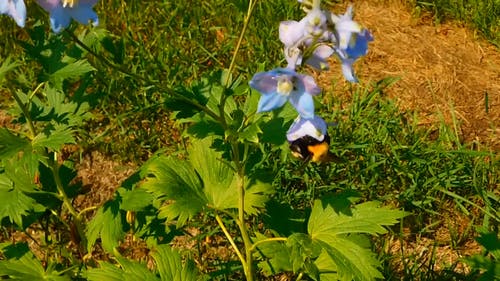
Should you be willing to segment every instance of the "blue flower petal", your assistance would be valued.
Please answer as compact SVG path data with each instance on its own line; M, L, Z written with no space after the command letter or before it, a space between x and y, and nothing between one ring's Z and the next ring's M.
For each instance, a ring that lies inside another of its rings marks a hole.
M267 94L276 93L277 89L277 84L276 75L273 71L269 71L267 72L262 72L255 74L249 83L250 86L258 91L263 94Z
M13 18L18 26L23 27L25 26L26 14L26 8L25 4L23 0L0 0L0 14L6 14Z
M358 80L354 73L353 66L352 68L353 60L351 59L343 59L342 62L342 71L345 78L347 80L354 83L358 82Z
M319 116L315 115L312 119L305 119L300 117L300 116L296 119L287 132L287 141L292 142L305 136L311 136L319 141L323 141L327 132L327 125L325 121Z
M282 107L286 102L288 98L286 96L280 95L276 93L272 93L268 94L263 94L259 100L257 112L265 112L273 110Z
M310 94L302 92L293 92L290 96L290 102L295 108L302 118L309 119L313 118L314 116L314 103L313 98Z
M86 4L80 3L78 6L71 8L68 9L68 12L72 18L73 18L77 21L82 24L87 24L90 20L94 26L97 26L98 22L98 18L97 14L93 11L92 7L93 5Z
M350 43L345 51L349 58L355 59L362 56L366 55L368 48L368 42L373 41L373 38L370 32L366 29L363 30L363 31L356 35L355 40L354 40Z
M56 7L50 11L50 21L52 30L56 33L58 33L63 29L70 25L71 17L67 12L62 6L58 6Z
M311 76L307 75L303 75L297 74L298 77L301 84L299 84L299 90L307 93L314 96L319 94L320 92L321 94L321 90L317 85L314 78Z

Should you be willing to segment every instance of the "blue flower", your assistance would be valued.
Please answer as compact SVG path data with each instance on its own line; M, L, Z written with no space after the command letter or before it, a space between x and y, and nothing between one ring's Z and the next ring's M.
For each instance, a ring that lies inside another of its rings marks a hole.
M322 43L327 43L333 35L328 29L327 24L327 19L325 13L319 9L311 9L308 13L301 21L281 21L279 28L279 36L280 40L284 45L284 53L288 64L287 67L294 69L298 65L302 65L303 53L308 53L306 50L311 47L311 55L307 57L305 63L317 69L322 70L328 67L326 59L334 53L333 49L327 45Z
M354 73L352 66L356 59L367 54L368 46L368 42L373 41L373 38L370 32L366 29L362 27L356 22L352 20L353 11L351 5L345 14L340 16L331 15L331 20L335 25L335 34L337 42L335 50L342 63L342 71L344 76L348 81L357 82L358 80Z
M72 18L82 24L86 24L90 21L94 27L98 25L98 15L93 11L92 7L96 4L98 0L78 0L80 1L72 0L38 0L39 5L41 6L50 13L51 28L56 34L69 25Z
M6 14L13 18L19 27L24 27L26 18L26 8L25 4L23 0L0 0L0 14Z
M272 70L255 74L249 83L251 87L263 94L258 105L258 112L267 112L282 107L288 101L294 106L302 118L309 119L314 117L314 108L313 95L318 95L321 91L313 77L296 73L294 70L286 68L279 68Z
M299 116L293 123L287 132L287 138L288 142L292 142L302 138L306 136L310 136L320 142L324 141L327 134L327 129L328 125L320 116L315 115L310 119L305 119Z

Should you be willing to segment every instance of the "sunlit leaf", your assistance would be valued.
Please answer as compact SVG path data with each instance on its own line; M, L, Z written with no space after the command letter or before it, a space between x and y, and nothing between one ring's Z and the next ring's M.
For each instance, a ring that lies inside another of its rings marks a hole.
M162 280L181 281L192 281L205 279L198 273L198 271L193 261L189 259L184 262L179 253L173 250L170 246L166 245L160 245L153 250L152 256L155 261L158 270Z
M243 184L245 187L245 212L252 214L256 214L260 209L264 208L265 204L274 190L271 185L260 180L245 177L242 183L238 182L238 178L234 170L230 167L228 163L223 161L222 152L218 152L211 148L213 138L206 138L201 140L194 140L192 145L189 150L189 157L190 161L200 176L203 182L204 188L203 190L210 204L213 208L222 210L225 209L238 208L239 196L238 185Z
M315 201L308 223L308 231L313 241L322 247L324 252L316 262L320 272L328 272L326 280L364 280L372 280L383 277L377 268L380 267L380 263L370 249L370 243L364 234L378 234L388 232L384 227L396 223L398 219L405 216L404 212L379 206L378 202L368 202L349 207L349 197L341 196L339 198L329 197ZM328 262L327 256L332 259Z
M159 210L159 217L166 218L170 220L177 219L177 224L180 228L189 219L195 215L207 205L207 200L202 189L202 184L192 166L186 161L182 161L173 157L160 156L148 162L143 168L142 175L145 179L141 187L152 193L157 198L166 202Z
M405 216L405 212L399 210L391 209L384 207L379 207L379 202L368 202L357 205L351 209L352 214L347 214L340 212L336 212L334 209L333 201L323 200L324 201L316 200L309 220L308 231L313 238L320 239L341 234L352 233L382 234L387 232L386 226L397 223L397 219L401 218Z
M7 277L7 279L11 279L37 281L59 281L70 280L72 279L68 276L63 275L54 270L54 266L50 265L45 270L44 268L39 260L36 259L34 255L30 252L24 252L20 256L2 260L0 260L0 276ZM0 251L0 252L4 252L5 248Z
M25 149L29 146L29 142L25 137L17 136L10 132L10 130L6 128L0 128L0 159L8 158L14 155L20 151Z
M88 243L87 248L90 253L96 240L100 237L101 239L103 248L108 252L112 253L114 248L119 245L119 241L126 235L123 229L122 216L119 207L119 203L116 198L114 201L109 201L99 208L94 218L87 224L86 233Z
M264 273L267 276L275 275L282 272L292 271L292 261L290 258L291 250L284 242L280 241L273 241L259 244L257 248L256 255L262 259L259 263L259 267ZM256 242L260 240L267 239L267 237L261 234L256 233L256 238L254 242Z
M117 191L122 199L120 206L121 210L134 211L140 211L151 204L153 199L153 195L146 190L142 188L135 188L131 190L123 188L119 188Z
M35 200L28 196L19 189L14 187L14 184L3 172L0 176L0 220L3 218L8 217L11 222L15 223L19 226L22 226L22 216L28 215L30 210L32 210L35 204Z
M376 258L374 253L369 249L361 247L360 245L352 241L347 237L338 237L335 239L329 239L328 241L318 240L318 244L321 245L328 255L334 262L338 271L339 280L343 280L348 281L353 280L374 280L379 278L383 278L383 276L376 268L381 266L379 262Z
M32 143L33 147L38 148L44 148L44 147L52 149L54 151L58 151L66 144L72 144L76 143L73 135L73 131L70 127L62 125L56 125L58 126L48 128L39 134L33 139Z
M160 281L161 279L148 269L145 264L143 264L120 257L115 257L120 265L114 265L110 263L103 261L99 263L99 268L89 269L86 273L86 277L91 281L133 281L137 280L146 281Z
M259 126L258 123L252 123L252 124L245 128L242 132L238 134L238 140L242 142L247 142L258 143L259 141L259 134L263 132L262 131Z

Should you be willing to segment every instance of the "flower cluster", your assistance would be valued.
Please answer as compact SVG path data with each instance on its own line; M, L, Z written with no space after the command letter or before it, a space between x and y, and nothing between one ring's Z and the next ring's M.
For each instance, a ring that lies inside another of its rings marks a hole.
M326 122L320 117L315 115L313 97L321 92L313 77L295 72L297 68L305 64L319 70L329 69L327 59L334 55L341 61L343 75L349 82L358 82L353 70L353 64L359 57L366 55L369 42L373 40L371 33L353 20L353 10L351 5L343 15L336 15L320 8L320 0L312 0L306 16L299 21L290 20L281 22L279 28L279 39L284 45L284 53L287 63L286 68L278 68L265 72L255 74L250 82L250 86L262 94L258 107L258 112L267 112L281 107L288 101L294 106L299 115L288 131L287 138L293 152L301 158L319 161L320 157L312 150L314 146L321 145L324 154L324 143L328 145L329 141ZM303 5L307 5L306 1L299 0Z
M94 26L98 25L98 16L92 9L98 0L37 0L37 3L50 14L50 21L52 30L57 33L68 26L73 18L80 23L86 24L90 21ZM5 14L12 17L20 27L24 27L26 18L26 7L23 0L0 0L0 14Z

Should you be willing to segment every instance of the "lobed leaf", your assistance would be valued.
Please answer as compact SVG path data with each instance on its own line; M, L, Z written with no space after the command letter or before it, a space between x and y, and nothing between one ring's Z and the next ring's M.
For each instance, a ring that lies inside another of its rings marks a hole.
M152 254L153 259L154 259L161 278L161 280L182 281L190 281L201 280L204 278L199 275L195 265L192 260L188 260L183 264L180 254L173 250L170 246L166 245L159 245Z
M0 160L3 159L8 158L29 147L29 141L25 138L17 136L10 132L10 130L6 128L0 128Z
M383 276L377 269L380 265L373 252L369 249L360 246L360 245L346 236L344 237L337 237L328 241L321 240L317 240L317 242L323 249L323 250L333 262L334 266L329 268L324 266L328 264L323 260L319 260L323 262L317 265L320 271L329 272L335 272L337 279L336 280L350 281L351 280L369 280L382 279ZM323 274L320 274L322 279L323 281Z
M7 277L7 279L12 279L36 281L62 281L71 280L70 276L63 275L53 270L54 266L49 265L46 271L41 263L32 253L28 251L29 252L23 252L21 256L13 257L4 260L0 260L0 278L3 279L2 277ZM6 249L4 248L2 251Z
M189 150L189 160L202 180L204 188L203 190L211 207L220 210L238 208L238 202L239 198L237 177L234 171L223 159L222 152L218 152L211 148L213 138L206 138L199 140L194 140ZM264 207L269 197L274 191L271 185L261 181L244 178L245 192L245 211L249 214L255 214Z
M84 60L78 60L62 67L53 73L49 75L49 80L57 89L62 90L62 84L64 80L74 78L72 79L78 78L84 74L96 70L88 61Z
M57 125L49 129L49 128L38 134L32 141L33 147L38 148L49 148L54 151L58 151L66 144L72 144L76 143L76 142L73 136L73 130L69 126L61 125Z
M142 187L155 196L159 200L164 201L168 200L168 204L161 206L159 210L159 218L166 218L170 220L177 219L177 225L180 227L184 225L186 221L195 215L207 205L207 199L202 188L202 184L195 171L189 162L176 159L172 157L159 156L146 164L143 169L142 175L146 177Z
M335 211L335 202L332 200L323 200L325 201L316 200L308 224L308 231L314 239L323 239L342 234L353 233L382 234L387 232L385 226L397 223L397 219L404 217L407 214L403 211L391 209L384 207L379 207L379 202L368 202L356 205L354 208L350 209L351 214Z
M118 199L114 199L113 201L108 201L100 208L98 210L94 218L87 224L86 233L88 245L87 244L87 249L90 253L96 240L100 237L101 239L103 248L108 252L113 253L114 248L118 246L119 242L125 235L122 222L122 215L119 208L120 208Z
M131 261L121 257L115 257L121 267L103 261L99 263L100 267L99 268L89 269L85 274L89 281L133 281L137 280L148 281L160 281L161 279L156 276L153 272L149 271L145 264L142 264L137 262Z

